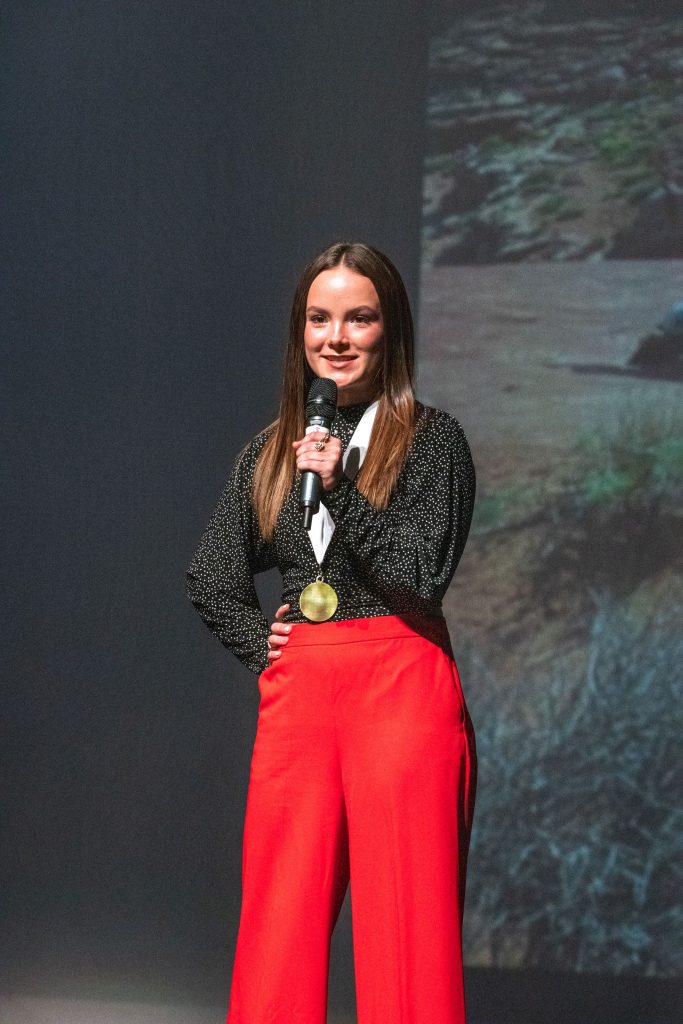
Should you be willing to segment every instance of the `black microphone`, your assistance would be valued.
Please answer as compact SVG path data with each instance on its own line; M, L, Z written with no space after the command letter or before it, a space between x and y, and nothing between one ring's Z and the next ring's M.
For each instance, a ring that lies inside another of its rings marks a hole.
M310 386L305 411L307 433L312 430L330 430L332 422L336 414L337 398L337 386L334 380L327 378L315 378ZM319 474L306 469L301 476L299 507L303 513L303 526L310 531L312 517L319 509L322 480Z

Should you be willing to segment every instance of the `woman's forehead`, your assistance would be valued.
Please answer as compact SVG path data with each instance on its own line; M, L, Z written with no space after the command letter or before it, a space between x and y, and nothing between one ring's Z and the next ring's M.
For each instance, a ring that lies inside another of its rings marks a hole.
M371 279L344 266L340 266L323 271L315 277L309 289L307 300L307 305L317 305L340 301L354 305L379 305L379 299L374 285Z

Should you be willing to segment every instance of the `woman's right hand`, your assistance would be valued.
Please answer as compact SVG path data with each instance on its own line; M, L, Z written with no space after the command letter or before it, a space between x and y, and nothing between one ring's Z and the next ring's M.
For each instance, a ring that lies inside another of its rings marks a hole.
M275 620L271 626L271 632L268 638L268 653L267 657L270 665L281 657L281 649L288 641L288 636L292 626L281 621L284 615L291 606L288 604L282 604L275 613Z

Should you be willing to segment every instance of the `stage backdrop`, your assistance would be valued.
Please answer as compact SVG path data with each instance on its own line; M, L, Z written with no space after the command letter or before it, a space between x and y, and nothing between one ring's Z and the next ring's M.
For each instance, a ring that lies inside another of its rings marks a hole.
M472 443L479 478L472 538L445 605L479 740L481 773L467 902L466 945L469 964L669 977L683 967L682 811L683 645L683 18L673 6L632 3L444 3L431 38L424 188L420 389L423 398L458 415Z
M215 1003L214 1021L223 1020L240 908L242 826L259 697L256 680L204 627L185 594L185 571L241 446L276 415L289 304L300 269L335 238L362 238L391 253L417 298L426 34L416 4L386 0L371 5L259 0L242 5L215 0L61 0L4 4L0 37L0 170L4 251L2 294L4 495L11 507L3 526L6 613L3 618L2 836L0 842L0 994L105 994L114 998L179 999ZM331 1005L354 1005L349 900L333 940ZM269 616L277 606L279 582L272 574L261 589Z

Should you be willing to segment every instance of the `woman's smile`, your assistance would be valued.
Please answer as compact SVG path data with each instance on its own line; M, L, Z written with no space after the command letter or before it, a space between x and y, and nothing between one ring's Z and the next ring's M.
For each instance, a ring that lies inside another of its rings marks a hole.
M353 356L322 356L326 359L334 366L342 366L349 362L353 361L357 357Z

